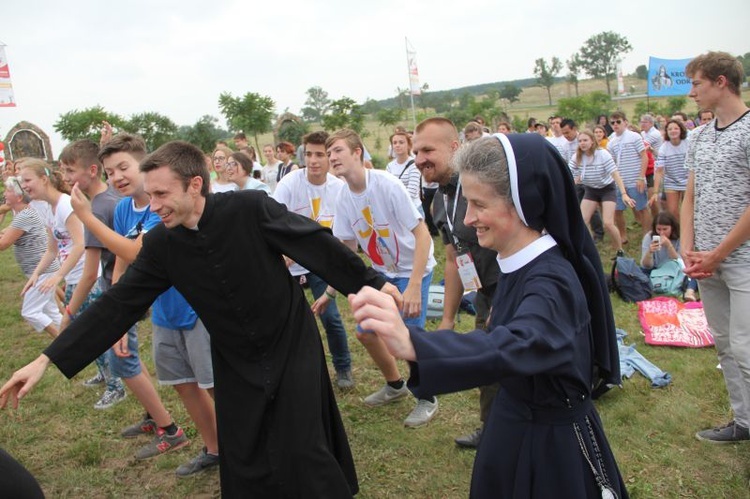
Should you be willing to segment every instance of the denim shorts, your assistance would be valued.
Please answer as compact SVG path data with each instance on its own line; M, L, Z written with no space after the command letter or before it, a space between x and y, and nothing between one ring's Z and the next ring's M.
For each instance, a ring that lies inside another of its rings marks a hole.
M637 211L641 211L647 208L648 196L646 188L643 192L639 192L636 187L626 187L626 191L629 197L636 201L636 205L635 208ZM625 211L627 208L622 200L621 194L618 187L617 192L616 207L616 211Z
M113 376L128 379L136 376L141 373L140 357L138 351L138 343L137 328L134 324L127 332L128 340L128 349L131 354L127 357L119 357L114 353L114 349L110 348L107 352L109 356L109 363L111 372Z
M411 325L424 328L426 323L427 307L429 296L429 288L432 280L433 272L431 271L422 278L421 287L421 299L422 303L420 316L408 318L403 318L404 322L407 326ZM386 280L397 287L402 294L408 285L410 279L406 277L398 277L392 278L384 276Z

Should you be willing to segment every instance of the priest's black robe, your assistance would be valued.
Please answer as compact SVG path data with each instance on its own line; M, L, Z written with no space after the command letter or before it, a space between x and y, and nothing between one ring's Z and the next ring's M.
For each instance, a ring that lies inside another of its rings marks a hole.
M342 292L354 293L366 284L380 289L385 281L317 223L292 213L260 191L246 191L209 196L196 230L179 226L170 230L161 225L146 233L140 254L117 284L66 329L44 352L68 378L76 374L110 346L143 315L154 299L172 285L186 298L207 327L211 337L220 456L220 476L224 497L350 497L359 490L353 461L329 379L317 325L300 286L291 278L281 255L288 255Z
M494 298L489 331L478 330L464 335L448 331L427 332L410 328L418 362L413 363L409 387L420 398L500 382L502 389L494 401L476 456L471 487L471 498L565 498L574 499L602 497L601 490L581 449L583 444L598 473L605 474L618 499L624 499L628 495L591 398L594 368L591 322L585 295L575 272L558 247L552 247L518 269L500 276Z

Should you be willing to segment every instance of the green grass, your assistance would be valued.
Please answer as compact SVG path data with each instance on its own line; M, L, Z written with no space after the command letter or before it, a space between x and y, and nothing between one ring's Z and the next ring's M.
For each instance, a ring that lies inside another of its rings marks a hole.
M750 446L711 446L694 439L695 431L732 419L714 348L697 350L646 346L641 335L636 306L613 298L617 322L644 356L673 375L673 383L665 389L654 389L638 374L597 402L612 447L632 498L749 498ZM147 441L119 439L119 429L136 421L142 413L133 397L105 412L92 409L100 393L80 384L95 372L93 365L69 382L53 366L18 410L0 412L0 445L22 462L39 480L48 497L219 497L218 475L214 473L179 481L173 474L175 467L192 457L202 445L197 436L189 448L145 462L136 462L132 455ZM440 396L440 412L428 426L409 430L401 424L413 406L411 399L380 408L365 408L362 398L379 387L383 379L357 340L350 340L357 386L353 391L337 395L358 470L362 498L445 497L467 497L474 453L457 449L452 438L472 430L478 425L478 390ZM0 379L6 380L14 371L36 357L48 342L47 336L37 335L21 320L19 292L24 282L9 250L0 255ZM172 389L158 389L175 419L195 437L195 430ZM141 352L148 365L152 365L149 324L140 324ZM458 329L469 331L473 318L462 313ZM341 297L339 304L348 326L353 323L347 306ZM631 226L630 251L637 252L639 237ZM606 267L612 254L607 244L600 248ZM443 253L438 243L436 250L440 261ZM408 368L402 364L402 374L408 375Z

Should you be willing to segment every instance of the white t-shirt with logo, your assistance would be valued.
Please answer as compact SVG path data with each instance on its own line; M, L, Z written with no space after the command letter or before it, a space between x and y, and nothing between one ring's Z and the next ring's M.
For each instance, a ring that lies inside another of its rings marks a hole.
M409 278L413 267L416 241L413 231L422 218L401 181L384 171L376 170L366 170L366 189L361 193L353 193L347 188L342 189L336 204L336 223L333 228L334 235L342 240L356 240L372 262L372 267L390 278ZM423 275L428 275L436 264L433 254L433 244L430 240L429 256ZM390 257L381 255L378 245L380 241L387 249ZM386 267L389 259L393 262L395 268Z
M345 182L329 173L324 184L320 185L313 185L307 178L307 169L302 168L291 172L282 178L272 196L277 201L285 205L288 210L311 219L328 228L332 228L334 223L336 202L341 191L346 188ZM309 271L295 262L289 269L290 273L294 276L305 274Z

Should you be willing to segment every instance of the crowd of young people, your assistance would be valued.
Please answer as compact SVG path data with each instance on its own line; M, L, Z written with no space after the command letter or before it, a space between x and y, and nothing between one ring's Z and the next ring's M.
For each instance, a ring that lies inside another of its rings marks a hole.
M100 409L124 399L123 381L144 408L144 419L122 430L122 437L153 436L135 455L142 460L188 445L187 437L165 409L138 354L137 322L151 306L155 370L160 383L174 386L206 447L176 471L182 477L220 466L223 494L350 496L358 491L357 479L312 313L318 313L324 326L339 389L355 386L347 336L337 308L336 292L346 293L358 324L355 334L385 379L382 387L362 400L368 407L386 404L414 394L417 404L403 423L411 428L427 424L438 411L438 394L480 386L482 427L455 442L464 447L479 447L471 493L477 497L503 496L628 497L591 397L595 386L619 382L614 322L599 257L586 225L598 209L618 255L626 242L624 211L630 206L642 227L665 238L656 250L649 245L644 265L683 254L689 275L711 284L709 322L719 323L719 288L740 274L721 257L735 255L740 269L747 244L746 214L740 208L724 240L706 228L705 201L696 197L694 183L704 182L702 140L714 120L698 129L684 161L687 128L679 119L668 120L662 137L652 116L641 116L641 134L629 130L625 114L617 110L594 129L578 131L575 121L552 116L548 141L536 134L489 134L481 127L467 126L464 146L453 123L440 117L423 121L412 134L397 130L391 138L393 160L385 171L368 168L363 140L352 130L310 133L302 140L304 165L293 163L293 145L264 146L265 168L255 164L254 152L236 136L237 151L219 144L210 156L211 172L202 152L186 142L170 142L148 156L142 140L126 133L107 138L100 148L86 140L68 145L61 156L62 174L43 161L28 159L4 183L15 221L0 239L0 249L16 244L18 262L28 279L23 291L34 298L27 321L57 337L38 359L16 372L0 391L0 406L17 402L38 382L50 362L71 377L96 358L100 373L87 384L107 382ZM720 112L714 143L726 129L747 149L747 135L734 133L746 118L734 101L734 79L711 53L693 67L694 81L717 89L694 89L697 102ZM742 441L748 438L744 393L748 358L733 346L731 321L717 340L737 420L726 426L698 433L698 438L715 442ZM428 290L436 264L423 201L425 184L438 191L429 212L446 248L445 307L438 333L424 333ZM476 331L463 336L452 332L459 299L468 290L478 290ZM56 317L51 296L64 280L64 317ZM677 244L675 216L683 197L684 244ZM651 222L650 204L660 204L663 186L668 210ZM656 151L654 191L649 196L649 151ZM397 358L411 361L408 384L398 370ZM301 285L309 285L315 301L307 304ZM275 307L246 305L263 302L271 292ZM248 281L268 283L263 296ZM358 246L371 262L369 269L356 254ZM29 198L48 204L37 211L29 205ZM253 266L243 261L250 252L258 256ZM697 172L684 174L683 163Z

